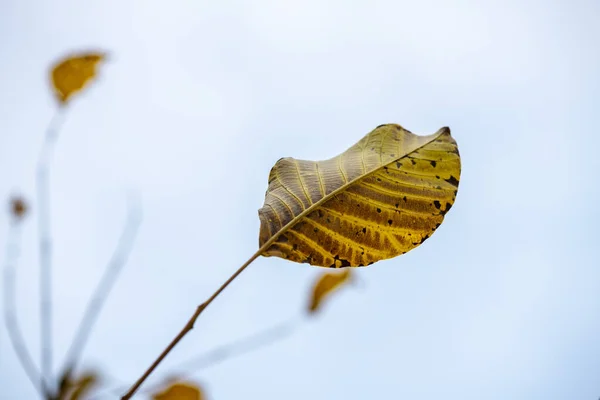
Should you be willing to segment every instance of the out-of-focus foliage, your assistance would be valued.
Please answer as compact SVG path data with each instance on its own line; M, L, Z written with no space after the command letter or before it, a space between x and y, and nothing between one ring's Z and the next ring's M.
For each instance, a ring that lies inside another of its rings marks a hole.
M189 382L178 382L169 385L169 386L152 395L152 400L201 400L206 399L201 389L197 384Z
M10 199L10 213L13 218L17 220L21 220L26 214L28 210L28 206L24 199L19 196L15 196Z
M314 313L319 310L325 298L331 294L343 284L348 282L351 280L352 276L349 269L345 269L340 272L328 272L321 275L315 283L313 287L308 308L309 313Z
M457 145L446 127L429 136L418 136L396 124L380 125L341 155L319 162L281 158L271 170L264 206L258 211L261 222L259 244L266 247L262 254L318 266L339 268L365 266L406 253L428 239L442 222L456 199L461 169L461 162Z
M94 371L90 371L83 374L79 377L75 379L70 379L70 372L66 372L60 383L60 391L57 397L60 400L84 400L88 398L90 393L99 383L99 374Z
M97 66L107 57L102 53L83 53L74 55L60 61L51 69L51 82L54 89L55 95L60 104L66 104L72 96L83 89L97 75Z

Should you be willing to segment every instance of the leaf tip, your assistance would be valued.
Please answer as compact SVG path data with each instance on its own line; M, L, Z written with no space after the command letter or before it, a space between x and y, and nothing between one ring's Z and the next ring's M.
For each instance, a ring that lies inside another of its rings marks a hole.
M447 126L445 126L441 128L435 133L438 135L447 135L451 136L451 131L449 127Z

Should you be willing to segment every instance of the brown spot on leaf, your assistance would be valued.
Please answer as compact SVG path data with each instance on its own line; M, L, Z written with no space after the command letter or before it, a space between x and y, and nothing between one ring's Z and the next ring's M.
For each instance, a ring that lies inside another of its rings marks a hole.
M444 215L451 209L452 205L453 204L447 203L446 202L446 207L443 211L442 209L440 213L442 216L446 216Z
M449 179L445 179L445 181L458 188L459 182L452 174Z
M335 261L339 261L341 265L340 268L350 267L351 265L351 264L348 260L342 259L341 260L337 254L334 258ZM337 262L334 262L334 264L337 264Z

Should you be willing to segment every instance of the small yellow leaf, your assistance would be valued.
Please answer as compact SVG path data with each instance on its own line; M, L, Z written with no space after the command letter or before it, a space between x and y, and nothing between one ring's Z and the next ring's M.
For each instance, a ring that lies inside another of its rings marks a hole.
M171 385L161 392L153 394L152 397L153 400L201 400L206 399L201 390L196 384L190 383L185 383L179 382Z
M67 58L60 61L51 69L51 81L58 101L62 104L66 104L71 96L83 89L96 75L96 68L99 63L105 60L106 55L102 53L82 53Z
M325 273L318 279L313 288L312 295L309 306L309 313L315 313L321 305L325 297L329 295L343 284L351 280L350 269L346 268L339 272L335 272Z

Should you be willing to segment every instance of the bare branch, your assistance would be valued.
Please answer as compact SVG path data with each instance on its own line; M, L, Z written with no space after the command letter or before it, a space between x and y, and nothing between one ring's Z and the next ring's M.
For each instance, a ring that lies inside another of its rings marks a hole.
M48 125L38 160L37 169L38 223L40 271L40 334L41 352L42 386L45 393L52 393L52 370L53 335L52 328L52 248L51 235L49 174L51 158L54 146L58 138L59 129L64 120L64 107L60 107Z
M5 323L12 346L23 369L33 385L43 397L46 397L45 388L43 384L43 378L33 360L24 340L22 332L19 325L16 313L16 264L19 256L20 248L20 236L19 221L13 220L9 228L6 250L6 257L4 267L4 315Z
M67 354L63 369L64 373L72 372L75 368L103 306L120 273L127 261L132 250L137 233L142 220L141 205L134 205L130 202L128 209L128 215L120 238L102 277L97 286L88 304Z

